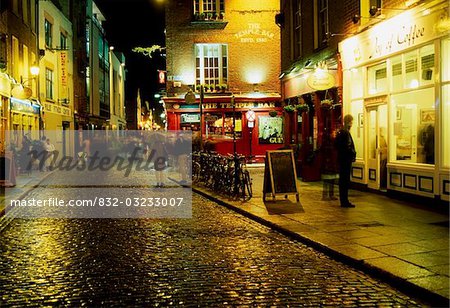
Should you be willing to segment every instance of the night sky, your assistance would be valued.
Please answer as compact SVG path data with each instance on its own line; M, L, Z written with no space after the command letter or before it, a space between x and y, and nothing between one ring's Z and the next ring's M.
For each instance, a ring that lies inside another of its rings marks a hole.
M153 101L153 94L158 91L160 86L157 82L157 69L165 69L165 60L161 55L156 55L151 59L140 54L131 51L136 46L145 47L149 47L153 45L165 46L164 29L164 7L160 1L156 0L94 0L103 13L106 19L104 26L107 38L110 46L114 46L116 51L120 51L125 54L127 71L126 96L127 100L135 100L138 88L141 88L141 97L145 100Z

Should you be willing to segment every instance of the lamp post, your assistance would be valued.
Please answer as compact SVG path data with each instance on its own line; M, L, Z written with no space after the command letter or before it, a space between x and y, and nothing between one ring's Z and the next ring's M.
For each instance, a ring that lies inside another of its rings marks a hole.
M255 112L251 109L250 109L246 112L247 126L249 129L249 161L250 163L253 161L252 150L252 136L254 125L254 121L255 123L256 116Z
M234 181L233 192L235 196L238 194L238 188L239 176L238 172L239 168L238 163L239 165L239 161L237 153L236 135L235 126L236 121L235 116L235 99L234 94L231 98L232 111L233 117L233 148L234 168Z
M204 89L203 85L200 85L200 100L199 104L200 110L200 151L203 151L203 109L204 93Z

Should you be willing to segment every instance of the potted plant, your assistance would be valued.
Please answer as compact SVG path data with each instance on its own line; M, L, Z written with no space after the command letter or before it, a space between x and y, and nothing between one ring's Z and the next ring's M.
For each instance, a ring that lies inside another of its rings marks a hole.
M333 102L331 99L325 99L321 101L321 107L328 108L330 108L332 106Z
M269 110L269 116L272 117L276 117L278 114L279 113L275 110L271 110L270 112Z
M196 91L199 92L200 92L201 88L201 85L199 84L197 85L196 86Z
M288 105L284 107L284 110L289 113L291 113L295 111L295 107L292 105Z
M217 85L214 85L214 88L216 92L218 92L222 89L221 88L219 84L215 84Z
M227 84L221 84L220 87L223 93L224 92L227 90Z
M298 113L307 112L309 111L309 109L308 105L304 104L298 104L300 105L296 105L296 109Z

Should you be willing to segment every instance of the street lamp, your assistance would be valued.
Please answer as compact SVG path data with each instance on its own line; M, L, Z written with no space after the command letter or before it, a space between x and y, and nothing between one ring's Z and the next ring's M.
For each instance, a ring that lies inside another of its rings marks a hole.
M249 129L249 161L251 164L253 156L252 155L252 136L254 125L254 121L255 123L256 116L255 112L251 109L249 109L246 113L247 125Z

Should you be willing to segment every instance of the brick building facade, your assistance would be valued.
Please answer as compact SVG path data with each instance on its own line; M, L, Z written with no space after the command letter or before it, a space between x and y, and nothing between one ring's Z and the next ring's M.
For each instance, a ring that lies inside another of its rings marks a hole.
M303 180L319 180L323 175L324 167L333 155L324 155L323 150L331 145L334 133L341 126L343 114L353 114L354 122L351 132L356 146L357 156L352 168L351 178L353 182L377 190L399 192L444 200L448 200L449 190L450 147L446 141L450 135L450 131L444 123L450 116L449 54L450 46L450 9L447 1L437 0L409 1L387 0L353 0L337 1L317 0L311 1L293 0L281 2L281 13L276 18L282 29L282 81L282 99L291 112L286 113L287 128L285 139L298 148L298 166Z
M235 104L235 129L237 140L237 153L250 155L250 143L257 158L263 156L266 150L282 146L284 142L282 133L283 127L281 115L279 72L280 72L280 29L275 23L275 16L279 11L279 1L240 1L236 0L220 1L179 0L167 3L166 15L167 95L164 99L168 116L168 129L176 129L202 131L204 138L213 140L219 152L229 153L233 151L232 145L233 119L232 100ZM250 128L245 114L251 108L256 114L254 128ZM194 91L195 98L190 104L186 104L185 95ZM204 87L204 98L200 99L200 87ZM263 128L271 126L271 133ZM203 108L200 115L200 100ZM273 117L269 116L271 110Z

